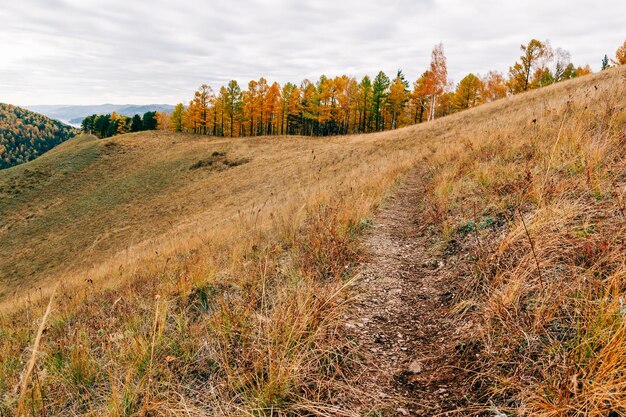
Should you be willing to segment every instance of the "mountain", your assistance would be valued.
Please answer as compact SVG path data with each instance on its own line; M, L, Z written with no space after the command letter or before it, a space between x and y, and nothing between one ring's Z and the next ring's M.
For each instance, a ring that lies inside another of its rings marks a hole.
M17 106L0 103L0 169L6 168L29 161L36 158L61 143L73 137L77 132L74 128L58 121Z
M94 114L108 114L114 112L122 115L131 117L137 114L142 115L147 112L151 111L166 112L171 112L175 106L164 104L150 104L144 105L122 104L102 104L100 105L30 105L25 107L31 110L76 126L80 125L84 117Z

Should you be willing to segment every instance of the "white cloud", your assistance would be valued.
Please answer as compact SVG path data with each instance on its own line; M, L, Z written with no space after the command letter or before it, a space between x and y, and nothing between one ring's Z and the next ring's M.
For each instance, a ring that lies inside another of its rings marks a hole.
M590 63L596 70L604 53L612 55L624 39L624 20L626 4L623 0L606 0L592 5L587 2L566 0L514 2L495 0L472 1L454 0L389 0L385 1L333 0L302 1L296 0L181 0L174 2L167 0L32 0L22 1L0 0L0 97L0 101L22 104L68 103L72 104L174 102L187 101L196 87L204 81L216 87L233 78L244 84L261 76L281 82L317 79L321 74L334 75L346 73L359 77L382 70L392 75L400 67L410 79L416 78L428 65L431 47L442 40L446 51L450 76L457 81L468 72L485 72L491 69L506 70L519 54L519 45L533 38L550 39L552 44L569 50L576 65Z

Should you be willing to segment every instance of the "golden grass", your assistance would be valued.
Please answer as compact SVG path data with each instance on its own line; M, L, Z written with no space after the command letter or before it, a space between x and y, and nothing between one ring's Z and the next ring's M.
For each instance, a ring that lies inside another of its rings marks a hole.
M2 297L5 309L0 330L0 414L15 413L23 356L32 342L33 325L21 309L23 298L31 289L30 314L44 310L44 301L35 297L34 288L43 297L52 282L63 282L39 348L45 357L36 364L24 405L30 415L356 415L356 410L335 408L329 400L343 386L350 359L348 342L340 338L341 314L347 303L346 283L359 262L358 234L379 202L406 171L416 164L425 177L424 225L441 234L442 245L473 245L460 231L477 227L480 247L473 262L476 286L465 297L466 312L481 322L478 380L497 408L522 415L596 415L623 411L623 370L622 283L624 276L624 68L620 68L496 102L423 125L377 134L327 138L287 138L219 139L161 133L134 134L98 141L87 137L69 142L36 161L1 172L0 192L9 195L13 185L27 190L1 202L0 250ZM249 162L228 168L189 167L222 151L229 160Z
M480 352L480 360L472 365L477 373L475 385L484 388L482 401L514 415L545 416L614 416L626 414L626 340L624 332L626 261L626 220L623 203L626 184L626 69L621 68L514 99L527 102L503 120L496 116L492 122L482 125L484 133L467 132L450 150L437 152L425 164L431 175L426 181L433 190L424 203L430 208L430 225L441 231L442 243L449 250L465 249L472 254L473 280L456 312L480 322L481 333L470 339Z

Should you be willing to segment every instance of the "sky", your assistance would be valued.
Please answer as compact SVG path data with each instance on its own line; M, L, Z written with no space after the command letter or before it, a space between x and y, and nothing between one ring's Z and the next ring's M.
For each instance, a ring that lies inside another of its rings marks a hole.
M433 46L442 41L447 56L449 76L455 83L470 72L483 74L492 69L505 72L520 54L519 46L533 38L551 41L552 46L568 49L575 65L590 64L593 70L598 70L604 53L612 57L626 38L626 0L531 0L523 1L493 0L264 0L0 0L0 101L19 105L129 103L135 104L188 102L196 88L204 82L216 89L234 78L245 88L249 80L263 76L270 81L298 83L305 78L315 81L323 74L330 76L346 74L359 78L366 74L373 75L382 70L392 77L401 68L409 80L414 80L428 67Z

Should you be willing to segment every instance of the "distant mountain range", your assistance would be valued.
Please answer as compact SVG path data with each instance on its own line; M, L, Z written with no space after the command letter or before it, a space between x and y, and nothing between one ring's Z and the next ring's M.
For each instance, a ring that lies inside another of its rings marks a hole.
M94 114L108 114L114 112L127 116L132 116L136 114L142 115L147 112L151 111L166 112L171 112L175 106L166 104L150 104L144 105L122 104L103 104L99 105L32 105L23 107L51 118L76 126L80 125L83 119L87 116Z

